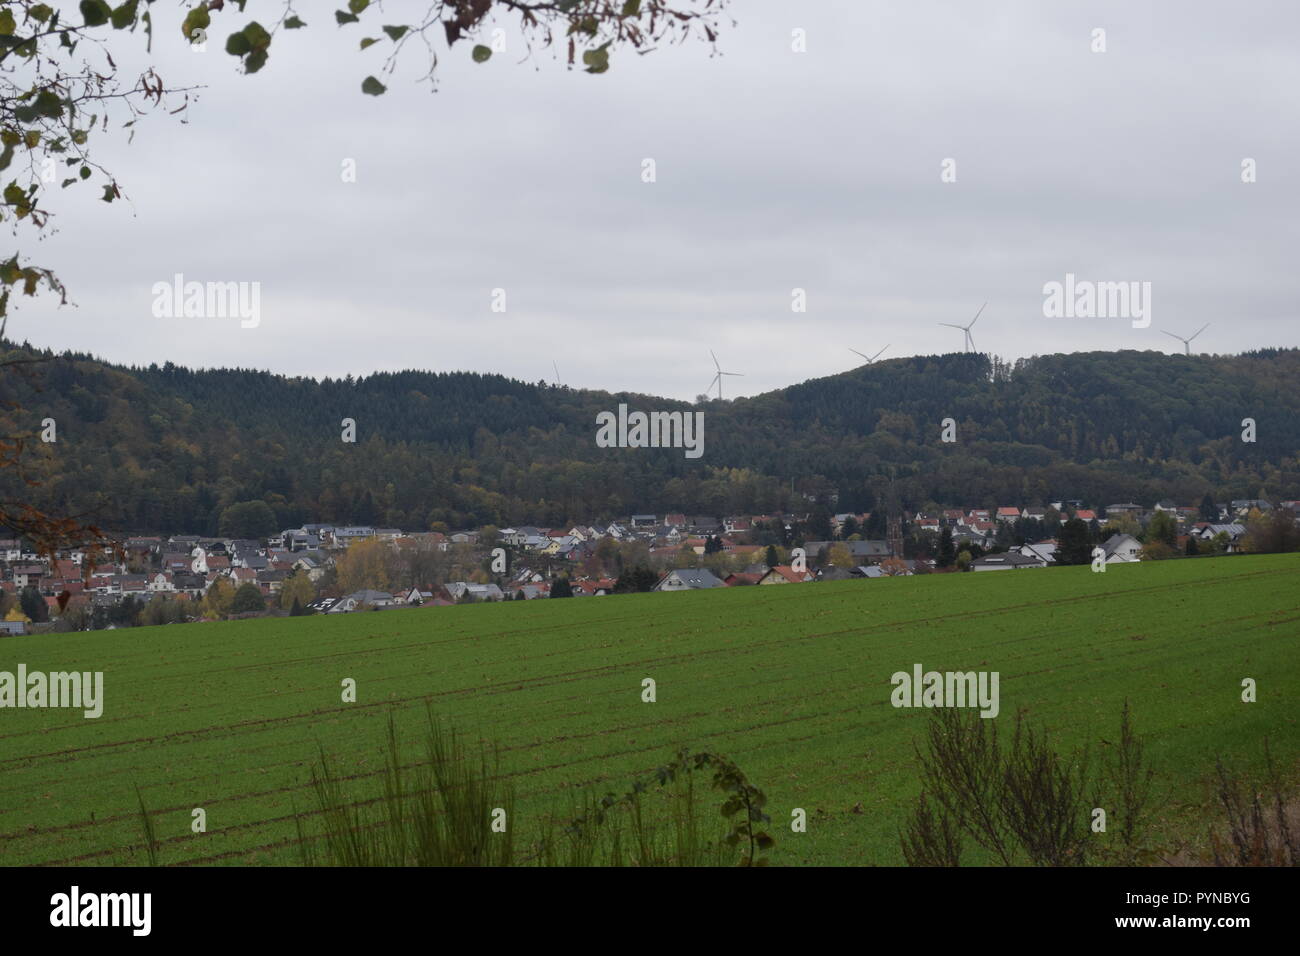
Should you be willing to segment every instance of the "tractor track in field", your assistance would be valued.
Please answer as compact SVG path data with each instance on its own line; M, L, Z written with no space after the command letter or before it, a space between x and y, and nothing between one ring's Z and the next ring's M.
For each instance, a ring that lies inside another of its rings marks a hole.
M1050 608L1115 597L1112 593L1098 593L977 611L966 611L904 621L890 622L767 640L736 647L684 650L674 656L631 661L502 682L518 684L512 688L475 687L436 692L431 696L461 696L479 693L509 693L527 686L570 682L625 668L660 666L698 658L704 655L724 655L755 648L789 644L791 640L808 641L954 621L968 622L971 618L1003 614L1031 608ZM37 760L109 747L153 743L178 737L200 735L222 729L228 730L271 723L283 723L337 713L337 709L311 711L271 718L254 718L230 724L216 724L162 735L127 739L32 755L0 758L0 766L24 760ZM2 741L82 726L74 724L60 728L38 728L0 735ZM1188 586L1185 581L1174 585L1158 585L1124 590L1125 595L1159 591L1180 590ZM350 706L353 710L425 699L431 695L426 694ZM97 728L119 721L136 721L136 715L96 720ZM1255 576L1294 572L1274 570L1232 576L1233 580ZM530 663L563 653L567 656L576 652L570 649L528 658ZM399 677L372 679L377 683L384 680L409 679L409 673ZM312 663L322 658L300 658L295 663ZM259 668L281 666L272 663L242 666ZM404 647L429 646L416 643ZM263 694L259 697L272 697L276 694Z
M676 717L667 722L628 724L589 733L567 734L529 743L499 747L500 753L525 752L559 742L592 739L622 734L638 734L647 729L688 723L716 712L707 710ZM581 764L645 753L663 748L663 743L652 743L636 748L586 755L559 763L507 772L504 777L523 778ZM830 710L739 727L727 728L698 735L710 738L831 717L843 711ZM241 802L310 789L309 782L259 791L252 791L205 801L205 806ZM38 831L40 835L83 829L89 826L131 819L134 815L127 813L95 821L80 821ZM579 783L548 787L522 794L523 798L541 796L590 785L611 778L607 775L584 780ZM792 702L806 702L811 697L805 692L790 696L773 698L754 702L750 707L777 709ZM1086 660L1081 659L1015 675L1008 680L1021 679L1085 664ZM254 828L292 818L279 817L262 819L224 828L228 831ZM354 781L381 776L384 771L379 769L341 776L341 780ZM0 840L8 841L32 836L31 831L17 830L0 834ZM760 749L811 739L818 735L805 735L765 744ZM1046 633L1037 633L1001 643L1014 643L1041 639ZM787 677L744 685L748 688L784 683ZM188 804L151 811L155 814L188 810ZM304 760L289 760L271 767L302 766ZM885 706L888 702L886 696L869 702L870 706ZM374 799L353 802L350 806L359 807L375 803ZM844 688L833 688L815 695L844 693ZM1122 646L1128 637L1118 636L1109 642ZM417 761L402 766L409 770L421 764ZM74 861L82 857L67 858Z
M0 760L0 765L59 759L69 760L93 751L110 748L155 744L184 737L201 738L215 734L230 735L251 727L264 728L290 725L296 722L311 721L323 716L346 720L361 711L372 711L378 708L404 708L439 697L454 699L469 695L513 693L525 689L530 690L581 681L617 670L670 665L701 658L702 653L716 654L749 653L759 648L790 644L792 639L775 639L738 647L723 647L704 652L695 651L667 657L600 666L596 668L528 678L515 686L490 687L478 686L382 700L349 706L347 715L335 708L305 712L276 717L250 719L232 724L216 724L150 737L122 740ZM861 629L854 629L799 636L796 640L809 641L856 633ZM1042 638L1043 634L1030 634L992 643L989 647L1029 642ZM589 700L590 695L579 695L557 700ZM770 682L760 681L752 687Z
M423 696L381 701L362 706L369 710L388 705L396 707L412 707L421 700L428 700L427 694ZM602 736L608 733L637 733L647 725L640 724L636 725L623 725L610 730L588 735L571 735L559 738L550 738L554 740L562 740L577 737L589 737ZM792 698L773 697L759 702L754 706L778 708L794 700L805 700L809 697L806 693L802 693ZM1084 663L1083 659L1069 664L1059 663L1052 667L1046 668L1040 671L1028 671L1019 676L1024 677L1046 672L1052 672L1060 670L1066 667ZM235 728L217 724L217 728L204 728L197 731L183 731L171 736L195 735L218 729L234 732ZM1004 644L1010 644L1033 641L1046 635L1040 633L1021 636L1013 640L998 642ZM784 683L788 678L783 677L776 680L761 680L751 684L744 685L745 689L757 688L764 685ZM302 714L286 718L271 718L257 723L264 725L271 723L283 724L296 719L304 719ZM87 748L77 748L77 750L57 752L46 756L64 756L67 760L76 759L76 755L84 752ZM287 760L261 768L265 771L293 765L301 764L302 760ZM509 750L523 750L530 749L535 746L540 746L542 742L535 744L517 747L505 748ZM556 715L557 719L565 716L578 717L582 716L584 712L574 712L567 715L562 714ZM1123 646L1124 637L1115 637L1108 643L1115 643ZM565 699L572 700L590 699L589 697L574 696ZM701 716L700 714L693 714L683 719L689 720ZM827 692L832 693L842 693L842 689L835 689ZM329 715L337 715L338 711L330 710ZM29 782L25 782L23 789L26 790ZM128 772L124 769L112 773ZM353 714L341 719L350 719ZM203 778L195 777L189 779L198 780ZM509 692L508 688L498 692ZM813 634L809 639L817 637ZM880 683L887 684L883 679ZM151 742L157 738L150 738ZM1132 653L1138 653L1135 649ZM458 692L446 692L452 694Z
M651 745L585 756L560 763L502 773L503 778L522 778L538 773L570 767L596 760L616 759L662 749L662 745ZM134 819L139 815L128 812L92 822L86 821L38 830L36 834L20 831L0 835L0 840L51 834ZM702 733L704 739L722 737L735 733L799 723L805 720L835 716L835 710L821 713ZM579 791L595 783L615 779L614 775L604 775L577 783L531 790L516 794L517 801L568 791ZM254 794L242 794L205 801L205 808L220 803L282 794L311 788L311 783L275 788ZM259 819L220 828L221 833L244 831L294 820L293 815ZM80 861L112 854L121 848L112 848L35 864L45 866L74 864ZM555 741L607 735L618 731L603 731L598 733L574 735L513 748L502 747L500 751L530 749ZM337 780L349 782L378 777L387 771L381 769L338 776ZM152 817L167 813L189 812L193 806L187 803L149 811ZM348 807L359 808L383 803L383 795L347 802ZM652 771L657 764L651 764L618 776L620 780L638 778ZM257 848L221 853L212 859L254 852ZM181 842L192 838L186 835L158 842ZM405 771L421 766L421 761L401 765ZM783 746L806 737L795 737L778 742ZM318 816L320 811L304 811L303 816ZM187 862L191 864L209 859L202 857ZM707 715L703 712L690 717Z
M0 767L43 762L65 763L87 754L120 753L116 748L138 745L168 745L187 738L195 744L239 733L245 729L270 730L324 717L347 720L355 717L365 720L377 715L375 708L414 708L419 702L439 698L451 700L560 687L575 682L600 679L618 671L671 667L716 655L754 654L778 646L907 630L940 627L954 621L968 626L973 620L1014 614L1030 609L1041 612L1066 611L1079 605L1162 593L1177 593L1219 584L1280 575L1294 577L1296 572L1288 567L1256 571L1064 597L904 620L893 620L813 633L793 633L788 637L748 642L740 639L721 648L687 649L637 661L627 661L524 678L503 679L498 687L479 685L350 705L345 713L336 706L279 716L242 720L232 724L213 724L164 734L53 751L33 756L0 758ZM355 646L314 656L247 663L193 672L185 679L192 683L196 675L238 672L267 672L334 659L371 655L403 655L412 650L427 651L449 646L483 644L486 654L495 651L502 639L513 639L510 650L530 649L522 643L537 635L560 631L570 632L576 627L606 628L623 625L645 630L647 614L615 616L601 621L566 621L559 624L403 643L399 645ZM717 714L717 709L707 709L664 721L622 725L606 730L560 735L526 744L500 747L502 753L527 752L559 742L589 740L621 734L638 735L648 728L662 729ZM1141 653L1137 644L1129 651L1125 643L1133 637L1122 624L1112 634L1098 633L1096 638L1079 645L1077 658L1005 678L1011 680L1083 666L1098 658L1088 652L1113 644L1122 651L1119 656ZM584 755L558 763L512 771L503 776L520 779L599 761L624 758L663 749L663 744L650 744L599 754ZM695 734L705 740L764 729L843 716L843 707L832 710ZM73 832L102 824L120 824L136 816L129 812L92 822L85 820L33 832L30 827L0 834L0 844L36 837ZM730 621L722 622L699 621L673 627L669 634L686 642L694 632L706 631L717 634L763 627L767 620ZM1242 630L1270 629L1299 620L1300 616L1272 617L1266 615L1291 615L1300 608L1272 608L1267 611L1233 619ZM298 842L295 838L181 861L177 865L201 865L280 849ZM837 687L811 693L806 692L736 705L730 709L779 708L792 702L808 702L819 697L846 693L847 687ZM585 647L548 650L522 661L536 667L551 658L598 654L618 642L602 641ZM309 783L220 797L204 805L231 804L302 791ZM617 777L605 774L577 784L564 783L519 794L521 801L578 789ZM1041 639L1051 634L1051 628L1030 634L980 644L979 653L986 656L993 648ZM265 818L221 828L221 832L250 831L295 819L292 815ZM81 723L52 728L39 727L0 736L1 742L85 727ZM122 851L120 847L62 858L37 865L55 865L102 858ZM804 734L762 744L754 752L782 747L821 736ZM790 675L738 685L742 690L786 683ZM1213 640L1213 629L1223 623L1218 621L1199 624L1200 640ZM410 681L411 673L390 677L366 678L367 687L391 680ZM499 660L465 662L456 669L471 670L480 666L498 666ZM362 780L382 775L383 769L340 777L348 781ZM816 603L808 602L809 613L801 616L804 627L816 621ZM547 704L594 699L592 694L559 697ZM782 598L762 602L758 609L768 612L781 608ZM261 770L302 766L303 760L284 760ZM189 804L151 812L151 816L191 809ZM749 668L751 674L768 670L778 664L765 662ZM248 696L248 702L280 696L273 692ZM368 635L363 641L383 640L401 632L385 635ZM378 801L374 798L348 804L354 807L368 806ZM165 843L173 844L192 839L188 835L166 839ZM850 602L840 599L833 611L841 613ZM886 706L887 694L866 704ZM108 721L140 721L140 716L112 718ZM737 676L735 667L717 677L721 679ZM1017 659L1026 662L1044 650ZM929 639L933 632L916 635L917 639ZM574 711L566 716L579 717L588 712ZM286 744L267 744L266 749L279 748ZM426 673L433 678L440 672L435 670ZM605 690L600 696L621 692ZM114 777L126 769L109 772ZM877 682L888 687L888 679ZM792 621L794 632L800 622ZM502 723L504 717L488 723ZM247 768L245 774L260 768Z

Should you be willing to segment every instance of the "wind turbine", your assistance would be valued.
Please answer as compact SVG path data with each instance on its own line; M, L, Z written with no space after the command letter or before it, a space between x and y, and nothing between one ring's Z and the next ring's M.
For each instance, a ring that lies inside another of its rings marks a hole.
M715 382L718 386L718 399L722 401L722 376L743 376L743 373L726 372L722 370L714 354L710 349L710 354L714 362L716 371L715 377L707 388L711 388Z
M938 323L942 326L960 329L964 332L964 337L965 351L970 352L974 351L973 337L970 330L978 319L987 303L986 301L979 309L970 323L964 326L948 323Z
M1209 323L1203 326L1198 331L1188 338L1184 338L1173 333L1162 330L1163 334L1169 335L1183 342L1185 347L1185 354L1190 355L1190 343L1204 331L1208 327Z
M850 347L849 350L860 356L866 360L866 364L870 364L880 356L880 355L891 346L887 345L872 356L868 356L864 353Z

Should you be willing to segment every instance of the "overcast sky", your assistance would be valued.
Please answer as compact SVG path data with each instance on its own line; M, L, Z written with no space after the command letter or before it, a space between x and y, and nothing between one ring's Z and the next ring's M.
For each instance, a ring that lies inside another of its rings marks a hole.
M361 94L361 79L378 71L388 42L358 53L358 40L379 28L336 27L322 7L303 14L309 29L278 34L263 72L243 77L218 38L200 55L179 41L179 7L158 4L154 62L168 85L205 85L185 124L161 115L142 122L133 141L97 134L93 155L113 171L131 201L105 205L83 187L56 196L57 234L24 250L61 274L76 307L24 301L8 333L46 347L88 350L115 362L250 366L319 377L406 368L496 372L532 381L555 374L569 385L692 398L714 377L709 348L739 377L727 379L727 395L750 395L859 365L849 347L889 357L960 350L963 334L938 322L964 323L987 301L973 334L977 348L1010 358L1065 350L1183 348L1158 329L1187 333L1212 322L1195 346L1211 353L1300 344L1296 314L1300 7L1292 2L794 2L735 0L713 57L706 43L616 54L606 75L569 71L548 51L526 59L512 27L509 52L474 65L466 43L440 52L438 93L414 82L426 61L415 46L381 98ZM1151 282L1151 328L1136 329L1127 318L1044 318L1043 285L1070 272L1085 280ZM178 273L190 280L260 282L260 325L244 329L236 318L154 318L152 286ZM379 23L402 22L403 4L390 0ZM1242 183L1242 159L1256 160L1258 182ZM791 312L793 288L806 289L807 312ZM506 290L506 313L491 311L494 288ZM655 160L657 182L641 182L644 158ZM791 50L794 29L806 30L806 53ZM956 182L941 182L942 163L956 160ZM356 183L341 181L346 158L356 160ZM1092 52L1094 28L1105 29L1105 53ZM214 17L222 39L231 15Z

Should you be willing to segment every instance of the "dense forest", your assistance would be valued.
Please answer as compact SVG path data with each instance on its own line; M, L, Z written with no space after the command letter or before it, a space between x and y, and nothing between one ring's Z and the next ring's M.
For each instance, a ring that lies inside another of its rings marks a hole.
M45 360L8 367L0 380L0 432L27 436L27 485L12 468L0 473L0 494L62 513L87 516L114 531L217 533L222 511L241 502L265 501L280 528L311 522L375 524L406 529L591 521L639 512L709 514L947 506L1039 505L1062 497L1100 506L1117 501L1198 503L1203 498L1300 498L1300 350L1267 349L1235 356L1190 356L1134 351L1057 354L1007 363L979 353L897 358L750 398L692 404L645 396L533 384L493 375L407 371L317 381L246 369L191 370L173 365L122 368L76 353L54 354L3 341L0 357ZM596 447L596 415L624 403L641 411L703 410L705 454L690 460L678 449ZM55 419L56 442L40 441L43 419ZM956 421L956 442L940 439L945 418ZM355 419L355 443L342 441L343 419ZM1245 418L1256 421L1257 441L1241 440Z

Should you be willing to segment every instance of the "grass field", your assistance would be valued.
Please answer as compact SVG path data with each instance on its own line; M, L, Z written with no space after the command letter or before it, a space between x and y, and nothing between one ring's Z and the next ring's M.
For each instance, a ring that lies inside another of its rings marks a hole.
M1265 735L1289 770L1300 751L1300 555L1200 559L1113 566L1103 576L1085 567L451 607L0 639L0 669L105 671L104 716L86 720L79 710L0 709L0 864L144 863L135 786L154 815L163 863L268 864L297 862L292 809L310 806L309 773L319 743L361 784L378 779L388 713L413 734L424 717L425 700L463 730L498 742L518 795L512 826L518 842L548 813L571 807L575 788L619 789L684 746L726 753L767 793L777 840L773 864L900 864L898 831L919 789L913 745L924 729L925 711L892 708L890 675L901 669L1000 671L1002 722L1023 707L1064 746L1113 737L1125 697L1159 776L1162 838L1203 833L1215 757L1258 770ZM787 824L793 807L807 809L808 832L792 835ZM208 833L190 833L191 809L206 809ZM1243 677L1258 680L1258 703L1240 701ZM358 702L340 702L342 679L357 680ZM642 703L641 681L657 681L657 703Z

